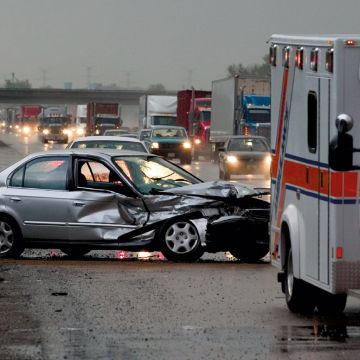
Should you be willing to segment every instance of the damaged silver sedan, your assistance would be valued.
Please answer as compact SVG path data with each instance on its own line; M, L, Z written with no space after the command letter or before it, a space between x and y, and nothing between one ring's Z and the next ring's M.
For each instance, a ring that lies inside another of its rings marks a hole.
M155 155L133 152L122 152L106 149L69 149L65 150L43 152L30 155L0 173L0 257L17 257L27 248L58 248L70 256L81 256L94 249L109 249L161 251L167 259L175 261L196 261L205 252L230 251L235 257L245 260L256 260L267 254L269 243L268 227L269 215L269 203L261 198L262 194L250 187L222 181L204 182L175 164Z

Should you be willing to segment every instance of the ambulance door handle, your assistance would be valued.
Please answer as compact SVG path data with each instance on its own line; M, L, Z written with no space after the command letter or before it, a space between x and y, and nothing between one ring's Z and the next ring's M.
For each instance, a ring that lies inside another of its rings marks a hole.
M322 171L320 173L320 186L322 189L323 185L323 177L324 175Z
M308 185L309 181L309 169L307 166L306 171L306 182Z

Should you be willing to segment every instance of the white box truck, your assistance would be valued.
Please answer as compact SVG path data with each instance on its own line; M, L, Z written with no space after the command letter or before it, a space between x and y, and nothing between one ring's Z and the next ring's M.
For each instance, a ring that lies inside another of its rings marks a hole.
M156 125L171 126L176 126L177 106L177 96L159 95L144 95L140 97L139 104L139 129L149 128Z

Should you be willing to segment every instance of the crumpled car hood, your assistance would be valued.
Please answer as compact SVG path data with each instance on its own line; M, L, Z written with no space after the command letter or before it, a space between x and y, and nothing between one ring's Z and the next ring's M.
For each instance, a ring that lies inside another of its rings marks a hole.
M179 195L193 195L203 197L207 197L215 199L227 198L238 199L242 198L246 196L255 196L259 194L253 187L242 184L236 184L225 181L212 181L180 187L162 191L164 193L169 193Z

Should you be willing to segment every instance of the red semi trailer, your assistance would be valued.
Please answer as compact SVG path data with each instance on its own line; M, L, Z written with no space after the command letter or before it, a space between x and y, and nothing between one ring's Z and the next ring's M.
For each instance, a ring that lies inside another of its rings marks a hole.
M211 91L195 90L182 90L177 93L177 125L181 126L186 128L192 140L193 146L193 159L198 160L199 155L210 157L211 151L211 147L209 141L209 135L211 120Z

